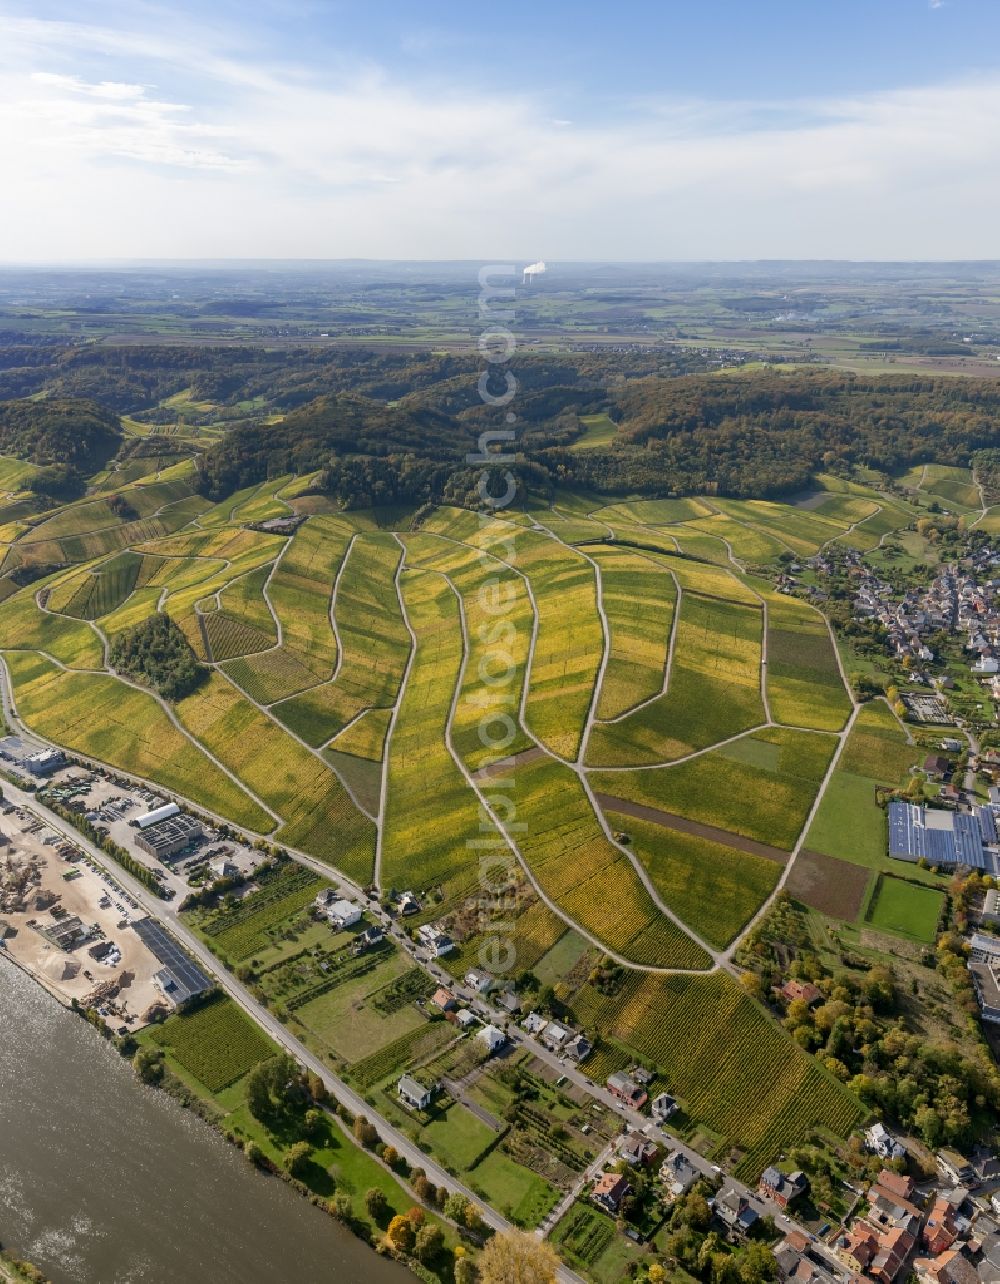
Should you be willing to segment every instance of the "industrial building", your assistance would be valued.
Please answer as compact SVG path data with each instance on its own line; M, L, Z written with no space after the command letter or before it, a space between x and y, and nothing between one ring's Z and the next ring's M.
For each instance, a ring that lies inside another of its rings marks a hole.
M992 870L993 862L984 847L985 832L988 828L977 815L958 813L901 802L891 802L888 809L889 855L893 858L915 862L922 858L934 865L960 865L979 870Z
M65 766L66 762L65 754L61 750L53 748L46 748L30 755L25 759L23 764L31 774L38 776L49 775Z
M39 928L40 934L52 944L64 951L70 951L87 939L88 931L84 926L80 918L74 914L65 916Z
M161 819L142 830L135 839L136 845L148 854L162 861L167 859L183 849L202 834L201 822L194 817L181 813L177 810L165 819Z
M180 815L180 808L177 803L171 802L154 809L138 817L135 823L140 830L145 830L165 820Z
M155 983L167 999L177 1007L212 988L212 981L188 956L155 919L147 918L133 922L133 929L163 966L154 976Z

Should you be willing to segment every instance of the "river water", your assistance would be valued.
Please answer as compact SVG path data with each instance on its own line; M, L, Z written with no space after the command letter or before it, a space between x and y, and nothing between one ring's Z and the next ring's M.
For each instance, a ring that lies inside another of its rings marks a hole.
M351 1284L412 1284L413 1276L401 1266L382 1258L277 1179L260 1176L215 1132L162 1093L139 1084L128 1065L92 1028L58 1003L0 954L0 1243L37 1264L56 1284Z

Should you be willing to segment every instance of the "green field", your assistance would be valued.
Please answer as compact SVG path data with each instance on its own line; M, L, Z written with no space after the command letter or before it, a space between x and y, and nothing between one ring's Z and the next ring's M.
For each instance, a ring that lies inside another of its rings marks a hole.
M760 695L762 611L754 607L697 595L687 591L682 594L667 693L619 721L596 725L588 748L587 761L590 766L642 765L669 761L723 740L764 721L764 710Z
M763 729L727 746L674 766L642 771L593 772L593 787L604 794L651 806L790 851L804 824L837 743L833 737L776 727Z
M614 438L617 432L617 426L606 414L580 415L580 422L584 430L583 435L574 442L571 448L575 451L591 449L608 445Z
M256 1065L275 1054L276 1046L233 1001L219 995L191 1012L170 1017L163 1025L152 1028L151 1036L154 1042L168 1050L180 1065L200 1080L211 1093L218 1093L244 1076Z
M926 944L933 944L936 938L939 919L945 902L945 894L941 891L919 885L888 875L881 875L877 882L865 917L874 927L900 934Z

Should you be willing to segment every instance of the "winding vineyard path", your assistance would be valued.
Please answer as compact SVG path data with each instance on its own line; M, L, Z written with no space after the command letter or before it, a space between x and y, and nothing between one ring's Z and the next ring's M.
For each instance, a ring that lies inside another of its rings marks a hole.
M785 885L834 773L859 708L851 693L832 629L823 613L844 688L851 700L851 715L840 733L808 728L791 728L805 733L836 736L837 744L808 814L773 892L762 903L751 920L724 950L711 947L665 903L647 871L631 849L617 840L601 804L612 799L594 793L589 777L591 770L606 772L650 771L677 766L739 741L767 728L789 726L773 719L768 690L768 602L752 585L748 586L761 605L760 691L766 720L736 734L671 760L631 767L616 766L589 768L584 765L594 724L619 722L669 692L685 593L674 570L649 556L647 560L672 578L676 594L660 692L610 719L599 719L597 713L611 655L611 632L604 601L604 582L600 562L581 546L566 541L558 532L559 523L534 520L530 528L494 515L494 521L508 527L516 548L517 533L532 530L588 563L593 577L596 607L601 626L601 650L575 757L569 758L548 747L531 728L528 708L541 617L530 577L513 561L470 542L435 532L426 532L442 542L491 559L516 575L524 586L531 611L531 623L517 717L531 747L507 761L513 764L526 755L545 755L575 773L604 837L628 862L659 912L705 951L711 961L710 968L731 967L733 955ZM542 890L518 845L483 792L491 771L471 771L454 748L453 724L470 658L470 642L464 600L453 579L442 571L416 566L412 568L440 575L456 598L462 634L462 660L451 698L445 733L448 751L470 789L518 861L540 898L561 920L622 965L634 970L667 973L696 972L700 969L662 967L630 961L610 950ZM270 706L250 695L219 670L236 691L336 776L359 812L376 824L374 885L381 885L391 745L417 653L417 638L406 610L399 580L408 566L405 541L393 533L402 552L393 577L394 590L409 639L409 652L396 698L391 705L381 765L378 808L373 815L333 763L275 717ZM284 820L184 726L168 703L149 690L116 674L120 680L155 699L174 727L280 826ZM328 614L336 651L332 682L343 664L343 647L337 618L338 590L358 535L355 531L346 547L331 587ZM285 645L282 624L269 593L270 584L292 542L290 537L271 563L262 594L274 624L277 642L266 650L277 651ZM80 672L108 672L109 637L93 622L87 622L103 646L104 668ZM711 536L725 544L730 562L744 578L746 573L724 536ZM629 548L602 519L595 519L610 532L609 548ZM327 864L295 852L307 865L329 873ZM666 532L636 522L636 529L662 538ZM251 572L247 571L225 583L218 594ZM46 653L41 653L61 670L68 667ZM369 711L364 708L348 726Z

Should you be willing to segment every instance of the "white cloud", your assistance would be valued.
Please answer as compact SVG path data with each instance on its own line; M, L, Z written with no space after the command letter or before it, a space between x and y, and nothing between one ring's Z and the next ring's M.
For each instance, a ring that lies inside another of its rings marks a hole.
M0 255L3 259L126 256L404 257L687 258L798 257L990 257L995 254L994 212L1000 202L1000 77L832 100L758 103L644 101L607 123L566 119L541 95L415 89L372 67L333 66L321 80L304 68L275 66L258 54L225 54L211 32L138 33L26 20L0 29L0 164L9 181L0 210Z

